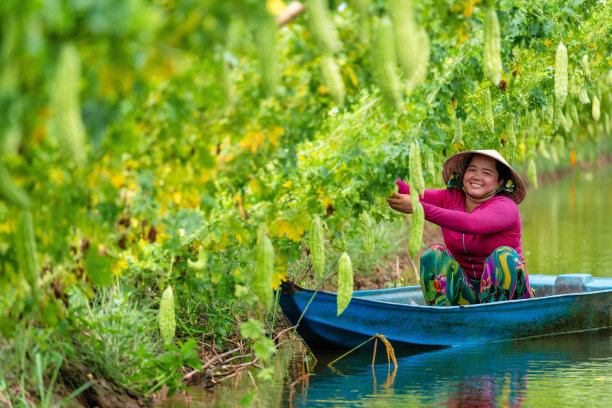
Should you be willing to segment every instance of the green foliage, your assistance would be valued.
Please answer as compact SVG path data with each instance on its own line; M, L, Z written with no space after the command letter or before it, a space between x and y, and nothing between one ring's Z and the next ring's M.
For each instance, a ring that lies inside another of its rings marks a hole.
M266 305L272 305L272 290L302 257L302 244L312 214L323 216L330 248L350 252L360 273L397 246L401 217L389 211L384 200L393 189L395 178L419 175L439 187L439 170L445 158L458 149L501 148L500 139L518 164L546 155L560 159L610 134L610 75L609 8L608 3L502 0L495 4L500 31L500 86L491 88L483 55L484 3L460 2L352 2L340 11L329 9L327 1L311 1L303 15L281 29L275 29L261 2L196 0L155 2L141 0L96 2L0 1L0 293L0 332L12 343L21 331L46 330L66 335L75 351L62 364L82 363L119 385L147 395L165 384L177 390L180 366L194 364L189 337L211 333L220 348L257 307L248 287L252 287ZM372 57L373 24L387 11L393 22L396 50L402 71L391 107L382 102L373 87L381 56ZM158 343L152 295L171 285L176 297L176 349L163 349ZM35 244L40 273L36 297L28 288L35 280L23 265L16 221L29 205L34 219L29 244ZM559 66L555 45L564 42L567 52L567 100L564 112L555 84ZM376 252L366 257L370 244L356 218L366 211L371 216ZM418 145L427 166L409 172L412 144ZM262 246L274 250L275 263L257 261ZM272 347L259 332L259 352L263 357ZM403 8L408 24L396 24L399 5ZM256 244L261 225L268 229L264 244ZM18 384L19 376L11 375L6 384ZM64 340L58 335L47 340L57 345ZM265 279L252 279L265 270ZM124 356L119 362L108 356Z
M266 336L265 330L262 322L251 318L248 319L248 320L240 325L240 333L245 338L250 338L254 340L253 350L258 358L262 361L268 361L273 352L275 351L274 342Z

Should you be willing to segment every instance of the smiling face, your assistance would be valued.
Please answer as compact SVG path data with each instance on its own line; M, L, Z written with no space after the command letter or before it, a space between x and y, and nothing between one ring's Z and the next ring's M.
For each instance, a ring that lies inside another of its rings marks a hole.
M486 156L475 154L471 160L465 172L463 179L463 184L468 194L477 199L501 186L505 180L499 178L499 174L496 168L496 160Z

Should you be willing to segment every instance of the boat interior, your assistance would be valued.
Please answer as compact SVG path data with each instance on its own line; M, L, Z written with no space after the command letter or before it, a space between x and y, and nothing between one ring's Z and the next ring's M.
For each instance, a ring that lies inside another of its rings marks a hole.
M560 276L548 275L530 275L530 284L535 290L535 298L567 294L591 292L603 290L612 290L612 278L595 278L588 274L569 274ZM420 286L410 286L390 289L376 290L355 291L353 295L355 297L378 301L404 304L421 305L425 305L424 300Z

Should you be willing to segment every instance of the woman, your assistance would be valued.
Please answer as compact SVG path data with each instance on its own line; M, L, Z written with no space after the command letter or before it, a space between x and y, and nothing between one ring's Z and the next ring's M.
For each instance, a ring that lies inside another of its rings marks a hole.
M441 227L446 246L433 243L421 256L420 269L421 285L426 302L430 305L459 305L492 302L502 300L529 298L534 296L526 272L521 243L521 223L518 205L525 197L525 186L520 177L496 150L477 150L457 153L445 161L443 168L443 177L448 190L426 190L419 199L424 209L425 219ZM399 191L388 199L389 206L397 211L410 214L412 210L408 185L398 179Z

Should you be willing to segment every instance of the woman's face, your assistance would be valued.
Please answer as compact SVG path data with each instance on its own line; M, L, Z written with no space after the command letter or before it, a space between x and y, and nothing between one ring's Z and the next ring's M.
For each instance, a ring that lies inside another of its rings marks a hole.
M499 175L496 169L496 160L489 157L477 154L471 160L465 172L463 179L463 184L467 192L474 198L478 198L494 190L502 185L503 180L498 180Z

